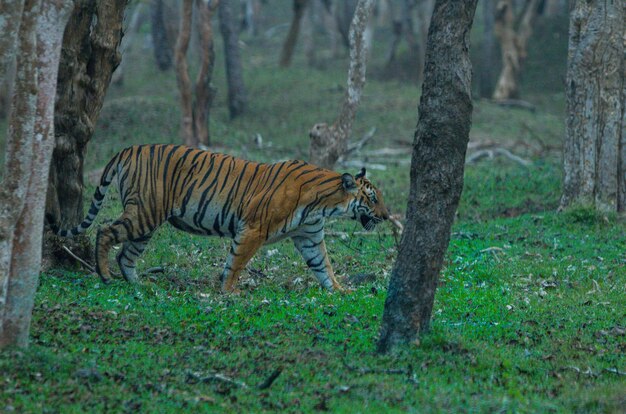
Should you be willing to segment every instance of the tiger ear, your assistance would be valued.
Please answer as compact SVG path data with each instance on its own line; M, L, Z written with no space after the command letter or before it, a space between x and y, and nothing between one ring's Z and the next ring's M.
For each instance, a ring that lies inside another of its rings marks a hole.
M357 192L357 186L354 178L351 174L347 173L343 173L341 177L343 187L345 191L352 194L356 194Z
M359 173L354 177L357 179L364 178L366 174L366 169L363 167Z

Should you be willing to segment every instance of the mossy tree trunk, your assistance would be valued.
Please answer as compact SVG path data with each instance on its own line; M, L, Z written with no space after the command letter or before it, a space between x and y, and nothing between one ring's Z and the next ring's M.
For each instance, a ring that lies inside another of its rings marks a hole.
M469 57L470 32L477 1L437 0L431 22L428 36L424 83L418 112L419 118L414 138L410 175L411 179L407 213L407 221L401 242L398 257L393 269L385 304L378 348L379 352L386 352L401 344L415 341L421 333L429 329L435 293L441 268L450 237L450 232L463 187L464 164L471 122L472 105L471 96L471 65Z
M57 97L55 111L55 127L56 145L53 154L46 205L46 214L52 215L62 228L70 228L79 224L84 218L83 197L83 162L88 143L92 136L114 71L121 61L119 50L123 33L123 18L127 0L76 0L70 19L64 34L57 90ZM88 259L92 257L92 250L85 237L61 240L51 235L47 237L44 253L51 266L64 264L68 257L62 248L62 244L71 244L78 254Z
M626 66L624 43L626 39L626 5L623 1L577 0L574 5L570 19L567 80L566 78L567 124L564 145L564 183L561 208L575 204L595 207L602 211L626 211Z
M226 70L228 89L228 106L231 119L243 114L247 103L247 95L243 77L243 73L239 49L239 36L238 23L232 8L232 0L220 0L218 13L220 22L220 30L223 38Z

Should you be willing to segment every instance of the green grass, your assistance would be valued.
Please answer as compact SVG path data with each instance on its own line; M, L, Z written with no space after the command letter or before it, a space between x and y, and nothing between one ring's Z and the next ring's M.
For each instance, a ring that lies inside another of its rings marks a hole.
M374 353L390 274L397 254L397 241L387 225L364 237L354 222L331 222L327 243L333 265L344 284L354 275L367 274L371 277L346 295L323 292L289 242L263 247L241 277L241 296L222 296L217 280L227 252L228 240L187 235L166 227L159 230L139 263L139 271L162 265L165 273L143 276L140 286L131 286L120 280L106 286L84 271L53 269L41 275L28 350L0 353L0 411L64 413L103 412L311 412L327 410L334 412L621 412L626 404L626 335L626 224L622 218L582 209L557 214L561 180L559 152L535 150L557 145L563 132L562 95L543 94L535 113L502 108L485 101L475 102L471 139L513 145L514 152L533 161L527 168L504 158L482 160L466 167L465 186L437 294L430 333L392 355L380 356ZM220 91L211 116L211 131L217 149L256 160L307 157L308 129L316 122L332 122L340 104L345 76L345 59L323 71L307 68L300 53L290 70L276 69L279 35L273 38L245 39L245 74L251 99L249 113L231 122L226 111L222 60L216 64L215 82ZM157 72L145 50L132 48L124 87L112 87L87 154L86 172L102 167L117 150L134 143L178 142L179 111L173 74ZM368 172L394 213L403 214L408 194L408 154L417 118L418 87L397 80L383 81L369 78L354 131L357 137L376 126L376 136L366 149L406 146L407 155L385 163L387 169ZM121 212L117 195L111 194L96 224L115 218ZM269 389L256 388L277 369L283 370ZM251 140L254 134L261 133L267 148L257 149ZM383 57L374 54L372 72L380 68ZM216 374L228 377L239 385L214 379ZM529 68L543 68L530 56Z

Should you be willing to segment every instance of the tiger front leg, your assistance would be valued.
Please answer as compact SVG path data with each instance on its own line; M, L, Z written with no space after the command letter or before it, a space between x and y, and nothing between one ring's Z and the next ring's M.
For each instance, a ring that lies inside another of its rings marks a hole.
M310 237L296 236L292 238L295 246L303 257L307 265L312 271L322 286L329 290L344 291L344 288L340 285L336 279L327 254L323 234L318 233Z
M237 282L241 272L263 243L261 239L255 234L247 234L239 239L239 236L235 237L232 242L230 252L221 276L222 288L222 292L237 293L241 292L236 287Z

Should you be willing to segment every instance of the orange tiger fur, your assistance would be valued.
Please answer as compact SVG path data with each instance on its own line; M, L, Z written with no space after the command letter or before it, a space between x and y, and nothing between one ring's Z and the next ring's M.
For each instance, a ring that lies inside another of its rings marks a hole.
M60 230L48 216L52 229L61 236L68 237L84 232L93 222L102 205L106 190L115 176L125 212L112 224L99 229L96 242L96 270L104 282L110 282L108 255L112 245L123 243L123 247L116 258L125 280L136 283L135 263L154 232L163 223L168 222L178 229L196 234L226 236L232 238L231 250L221 277L223 291L234 291L240 273L254 254L262 245L290 237L310 268L323 286L331 290L341 288L334 275L325 247L323 226L326 218L342 216L360 220L364 227L370 230L378 223L388 218L388 213L379 190L366 179L364 169L354 177L349 174L341 174L297 160L267 164L248 161L230 156L178 145L143 145L126 148L115 155L104 169L99 186L95 191L89 212L81 225L69 230Z

